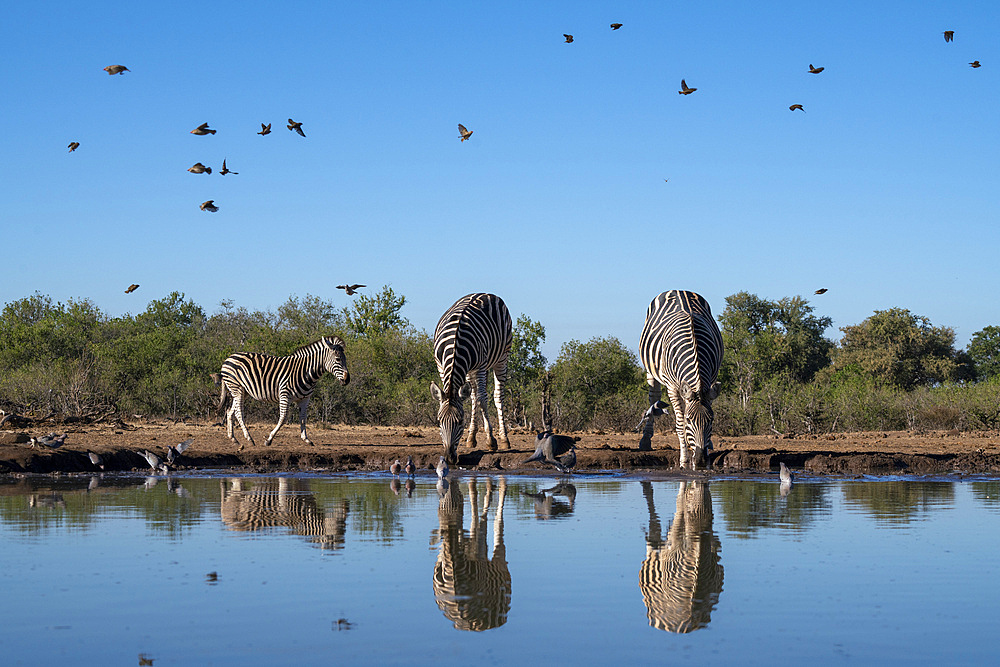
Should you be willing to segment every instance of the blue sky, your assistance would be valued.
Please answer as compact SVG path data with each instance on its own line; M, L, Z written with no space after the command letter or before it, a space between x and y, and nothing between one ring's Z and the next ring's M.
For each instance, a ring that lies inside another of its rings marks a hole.
M337 283L390 284L409 299L404 314L417 326L431 331L444 309L465 293L488 290L547 327L550 359L567 340L613 335L635 348L649 301L666 288L697 290L721 313L726 296L744 290L772 299L801 294L834 323L828 337L884 308L901 307L955 329L961 346L983 326L1000 324L997 273L1000 126L997 122L1000 5L984 2L773 2L327 3L19 3L7 9L3 117L4 177L0 183L5 258L0 267L0 302L40 292L59 300L88 297L110 315L142 312L148 302L177 289L212 313L225 298L252 309L276 308L291 295L313 294L348 304ZM213 167L213 175L192 175L185 170L198 161ZM207 120L217 135L196 137L188 132ZM288 117L303 122L306 139L285 129ZM123 76L108 76L101 68L115 63L130 67ZM467 142L458 141L458 122L475 132ZM209 198L222 209L213 215L198 209ZM223 157L238 175L218 176ZM698 92L678 96L681 77ZM271 136L257 136L262 121L274 124ZM809 75L810 62L826 71Z

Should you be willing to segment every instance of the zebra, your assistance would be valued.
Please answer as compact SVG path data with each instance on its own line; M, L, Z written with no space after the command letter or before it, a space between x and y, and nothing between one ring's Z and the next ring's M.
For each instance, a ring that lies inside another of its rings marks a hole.
M467 444L471 448L475 448L478 425L477 413L481 407L490 450L496 452L497 442L488 416L487 375L491 369L494 377L494 401L496 406L499 441L503 449L511 449L503 414L504 387L507 379L507 363L512 343L512 322L508 309L499 296L483 293L474 293L461 298L446 311L437 324L434 337L434 353L442 385L431 382L431 393L440 403L438 417L447 462L457 464L457 449L462 434L464 414L463 401L472 394L472 409ZM476 391L471 390L475 381Z
M220 374L221 392L218 410L222 411L228 396L232 396L232 403L227 413L227 436L236 443L240 442L234 437L233 418L234 414L248 442L256 446L244 422L242 404L245 395L258 400L278 403L280 407L278 422L265 441L265 446L269 445L286 419L291 402L298 403L300 415L300 437L309 445L314 444L307 438L306 423L308 404L320 377L326 372L333 373L343 385L348 385L349 379L343 340L336 336L322 338L298 349L288 356L274 356L257 353L235 353L223 362ZM245 448L240 444L239 451Z
M661 399L661 385L665 386L673 409L680 450L679 467L687 468L691 452L690 466L693 470L706 462L706 452L712 448L711 437L713 418L712 403L718 393L717 379L723 356L723 341L707 300L694 292L671 290L662 293L653 299L648 307L639 350L650 388L648 396L649 403L652 407ZM650 450L656 412L652 410L644 426L639 450Z

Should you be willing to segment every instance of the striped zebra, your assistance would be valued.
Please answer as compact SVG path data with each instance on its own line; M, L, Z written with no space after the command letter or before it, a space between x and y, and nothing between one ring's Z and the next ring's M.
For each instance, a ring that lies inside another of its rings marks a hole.
M674 413L676 430L679 440L681 468L688 467L690 451L690 467L694 469L707 463L706 452L712 448L711 436L714 414L711 406L718 393L717 378L723 355L723 343L720 331L712 315L708 302L698 294L686 291L672 290L659 294L649 305L640 341L640 355L650 387L648 398L651 406L661 399L661 385L665 387ZM639 450L650 450L654 424L654 413L646 420Z
M336 336L322 338L302 347L287 356L274 356L256 353L235 353L223 362L220 375L222 389L218 409L221 413L228 396L232 396L232 403L227 413L227 433L229 438L239 444L234 435L233 422L234 413L248 442L255 445L244 422L242 407L244 396L279 404L280 410L278 422L265 441L265 446L269 445L285 421L292 403L298 403L300 416L300 436L307 444L312 445L306 434L307 407L318 381L325 372L333 373L344 386L349 380L343 341ZM239 450L245 449L241 443Z
M434 352L442 385L431 382L431 393L440 403L438 417L447 463L457 464L457 449L462 434L464 415L463 401L472 395L472 408L467 445L475 449L478 426L478 410L482 410L483 420L491 451L497 450L497 440L494 436L488 413L487 374L491 369L494 377L494 401L496 405L499 441L503 448L511 449L503 414L504 387L507 379L507 362L512 342L512 321L506 306L501 298L492 294L474 293L461 298L444 313L437 325L434 337ZM476 391L472 391L469 383L475 383Z

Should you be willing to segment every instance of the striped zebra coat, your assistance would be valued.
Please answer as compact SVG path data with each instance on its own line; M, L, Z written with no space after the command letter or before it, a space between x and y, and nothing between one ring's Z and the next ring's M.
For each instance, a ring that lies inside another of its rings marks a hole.
M248 442L255 445L244 422L242 407L244 397L280 404L279 421L265 441L265 446L269 445L285 421L292 403L298 403L300 416L300 437L309 445L314 444L307 438L306 423L308 404L318 381L325 372L333 373L343 385L348 384L349 378L343 341L337 336L323 338L304 346L287 356L274 356L256 353L235 353L223 362L220 374L221 390L219 412L224 408L228 396L232 396L232 403L227 413L227 436L239 445L234 435L233 420L235 416ZM239 450L245 448L241 443Z
M680 451L680 467L701 467L707 462L706 453L710 449L713 418L712 403L718 392L717 378L723 357L723 341L707 301L696 293L677 290L660 293L650 304L640 340L640 357L646 371L651 406L661 399L661 386L665 387L673 410ZM640 450L650 450L655 418L652 414L646 421L639 445Z
M508 310L501 297L484 293L474 293L461 298L446 311L437 324L434 339L434 353L442 385L431 383L431 393L439 402L438 419L447 462L453 465L457 463L457 449L462 433L464 417L464 400L472 395L472 408L467 444L475 449L478 426L478 414L481 409L485 429L491 450L497 450L497 441L489 418L487 391L487 373L492 370L494 378L494 401L497 411L497 427L500 445L509 450L510 445L504 420L503 399L507 373L507 362L512 342L512 321ZM467 382L475 384L474 392Z

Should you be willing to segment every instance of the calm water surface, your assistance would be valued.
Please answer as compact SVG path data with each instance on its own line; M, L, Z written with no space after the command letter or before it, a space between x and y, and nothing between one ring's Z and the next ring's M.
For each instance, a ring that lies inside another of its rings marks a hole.
M583 664L679 662L760 664L804 660L814 664L869 664L874 660L930 664L985 664L998 658L993 635L1000 612L997 554L1000 550L1000 482L993 480L805 480L783 493L776 481L651 482L605 475L578 475L568 479L458 474L446 490L432 477L418 476L411 493L381 476L124 477L0 479L0 577L5 603L0 614L2 664L138 664L140 657L165 665L224 664L404 663Z

